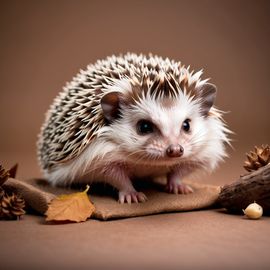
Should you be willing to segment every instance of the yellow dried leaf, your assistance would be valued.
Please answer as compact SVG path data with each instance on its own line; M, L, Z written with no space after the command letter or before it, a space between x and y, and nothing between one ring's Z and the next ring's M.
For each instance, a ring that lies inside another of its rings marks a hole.
M45 214L47 216L45 221L68 221L66 220L78 222L85 221L91 216L95 209L94 205L90 201L87 192L90 186L87 186L86 190L82 192L72 193L74 194L61 195L51 201L49 205L48 209Z

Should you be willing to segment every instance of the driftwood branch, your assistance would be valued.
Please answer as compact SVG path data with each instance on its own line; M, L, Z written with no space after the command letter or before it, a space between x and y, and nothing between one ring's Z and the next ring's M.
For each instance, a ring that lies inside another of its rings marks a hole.
M48 204L51 200L55 198L55 195L41 190L30 184L17 179L9 178L4 185L7 188L13 191L14 191L21 196L32 209L40 213L44 213L48 208Z
M240 179L230 184L223 186L220 193L218 201L221 206L226 208L230 211L235 212L243 211L241 210L244 209L251 203L255 201L262 206L265 212L270 212L270 164L269 164L261 168L256 171L252 172L240 177Z

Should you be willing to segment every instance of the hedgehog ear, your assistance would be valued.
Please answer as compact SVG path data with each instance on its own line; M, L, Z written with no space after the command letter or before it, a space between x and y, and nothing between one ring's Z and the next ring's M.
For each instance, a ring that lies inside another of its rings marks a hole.
M214 103L216 97L217 91L217 89L215 85L210 83L206 83L199 87L198 91L198 95L201 100L201 112L203 116L207 116L210 110Z
M106 94L101 98L101 106L105 119L109 122L111 122L117 118L119 114L120 102L120 97L121 93L119 92L110 92Z

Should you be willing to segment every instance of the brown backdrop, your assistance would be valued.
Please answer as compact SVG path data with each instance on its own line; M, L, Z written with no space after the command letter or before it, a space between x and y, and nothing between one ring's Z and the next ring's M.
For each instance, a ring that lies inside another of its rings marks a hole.
M129 51L146 53L150 52L181 61L195 69L205 69L205 77L209 76L219 89L217 104L220 109L231 112L224 116L229 126L235 133L233 145L236 150L229 150L231 156L211 177L203 176L202 180L217 183L229 182L240 174L244 153L256 144L269 143L270 127L268 110L270 98L269 79L270 71L269 67L270 59L269 47L270 27L269 21L270 1L112 1L59 1L1 1L0 6L0 80L1 84L0 97L1 104L0 109L1 130L0 135L0 159L6 167L16 162L20 163L19 176L26 178L40 175L36 159L35 146L37 134L44 119L44 114L53 99L67 81L88 64L112 54Z

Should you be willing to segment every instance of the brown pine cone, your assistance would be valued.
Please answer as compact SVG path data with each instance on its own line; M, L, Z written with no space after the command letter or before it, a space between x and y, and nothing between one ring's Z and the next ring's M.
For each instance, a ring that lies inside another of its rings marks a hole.
M244 163L244 167L248 172L254 171L266 165L270 162L270 146L268 145L263 145L260 147L255 146L255 151L250 151L249 155L248 153L247 155L247 159L249 159Z
M0 186L0 203L5 193L4 189Z
M25 214L24 207L25 207L25 203L24 199L23 199L14 193L13 193L9 195L6 192L2 198L0 205L0 217L3 219L16 219L20 217L21 215Z
M5 170L0 163L0 186L2 186L6 180L10 177L9 170Z

